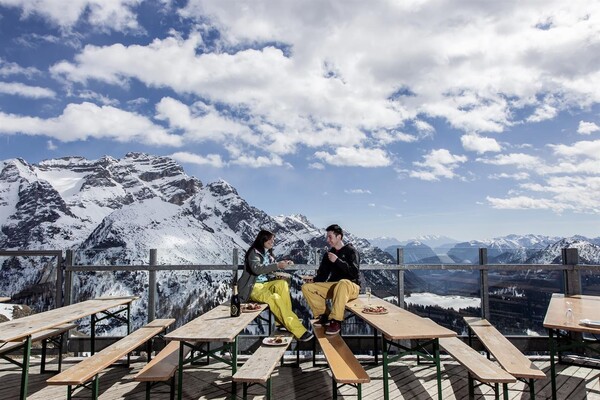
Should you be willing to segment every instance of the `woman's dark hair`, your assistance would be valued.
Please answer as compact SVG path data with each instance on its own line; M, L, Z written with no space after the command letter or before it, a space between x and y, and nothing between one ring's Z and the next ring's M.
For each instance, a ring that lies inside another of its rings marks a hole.
M274 237L274 233L264 229L260 230L251 246L247 251L245 255L245 259L244 264L247 270L249 264L248 259L252 249L256 249L261 255L264 254L265 250L264 243ZM268 250L269 254L274 257L272 248Z

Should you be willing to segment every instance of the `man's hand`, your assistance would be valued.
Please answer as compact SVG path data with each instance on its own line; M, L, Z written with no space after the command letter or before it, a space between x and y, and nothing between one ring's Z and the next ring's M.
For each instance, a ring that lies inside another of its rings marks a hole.
M335 253L329 252L326 254L328 255L328 259L332 262L334 262L338 259L337 255L333 254Z

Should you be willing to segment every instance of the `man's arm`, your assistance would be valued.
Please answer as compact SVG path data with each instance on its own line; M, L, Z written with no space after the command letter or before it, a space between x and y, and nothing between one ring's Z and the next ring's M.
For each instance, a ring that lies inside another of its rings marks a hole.
M335 262L335 267L345 275L354 279L358 278L359 274L359 257L358 253L354 247L350 245L347 245L343 254L344 255L340 254L341 257L338 257Z
M327 257L327 253L325 253L322 259L313 281L314 282L326 282L329 277L330 274L328 269L326 266L328 261Z

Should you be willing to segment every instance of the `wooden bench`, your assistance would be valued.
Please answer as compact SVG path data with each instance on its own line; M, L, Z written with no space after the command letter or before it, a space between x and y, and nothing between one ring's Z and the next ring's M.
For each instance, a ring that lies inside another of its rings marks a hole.
M63 336L65 332L76 327L76 324L63 324L53 328L38 332L31 336L31 343L42 342L42 352L41 373L50 372L60 372L62 365L62 348ZM54 347L58 349L58 369L55 371L46 371L46 360L47 346L48 342L54 343ZM7 342L0 346L0 357L8 361L12 362L12 359L4 356L3 355L12 351L23 348L26 344L24 340L13 342Z
M232 377L233 381L243 383L243 400L247 399L247 390L251 385L256 384L266 387L268 400L272 398L272 392L271 375L277 365L281 360L289 346L292 337L289 332L284 334L278 335L289 339L286 344L279 346L270 346L263 344L258 348L236 373Z
M370 382L370 378L362 366L339 334L331 335L326 335L324 327L313 326L314 333L328 363L332 373L333 399L337 399L338 389L346 385L354 386L357 390L357 399L361 400L362 396L362 384Z
M12 299L9 297L0 297L0 303L2 303L10 301Z
M474 399L474 387L475 389L474 378L483 384L494 385L495 394L497 399L499 395L499 384L503 384L504 395L506 400L508 395L508 383L513 383L517 381L514 377L465 343L460 339L456 337L449 338L440 338L439 341L441 347L468 371L468 381L469 399Z
M146 382L146 398L149 399L151 389L154 384L169 382L170 390L170 398L174 400L175 390L175 373L178 367L179 361L179 356L180 344L176 341L171 341L143 368L135 375L133 379L140 382ZM188 355L192 348L184 347L184 358Z
M486 319L475 317L464 317L469 327L469 337L471 341L473 332L478 337L480 341L490 354L494 357L501 367L516 378L524 382L529 385L531 399L535 398L534 379L543 379L547 376L537 366L523 354L503 335L491 324Z
M142 327L90 357L65 371L47 380L48 385L67 385L67 397L71 398L73 390L73 386L77 387L82 386L87 382L93 378L91 387L93 399L97 399L99 390L98 378L98 374L121 358L147 342L175 322L175 319L157 319Z

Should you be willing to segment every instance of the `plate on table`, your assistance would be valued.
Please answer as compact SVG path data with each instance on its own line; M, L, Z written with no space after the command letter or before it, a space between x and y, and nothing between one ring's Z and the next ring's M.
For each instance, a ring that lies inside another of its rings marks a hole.
M381 306L367 306L369 307L365 307L362 309L362 313L366 314L379 315L387 314L389 311L385 307Z
M579 322L582 326L583 325L596 328L600 328L600 320L581 319Z
M249 313L259 311L262 307L262 305L258 303L243 303L241 307L241 311L244 313Z
M269 346L281 346L289 344L291 341L291 337L287 336L275 336L271 337L268 337L263 339L262 343Z

